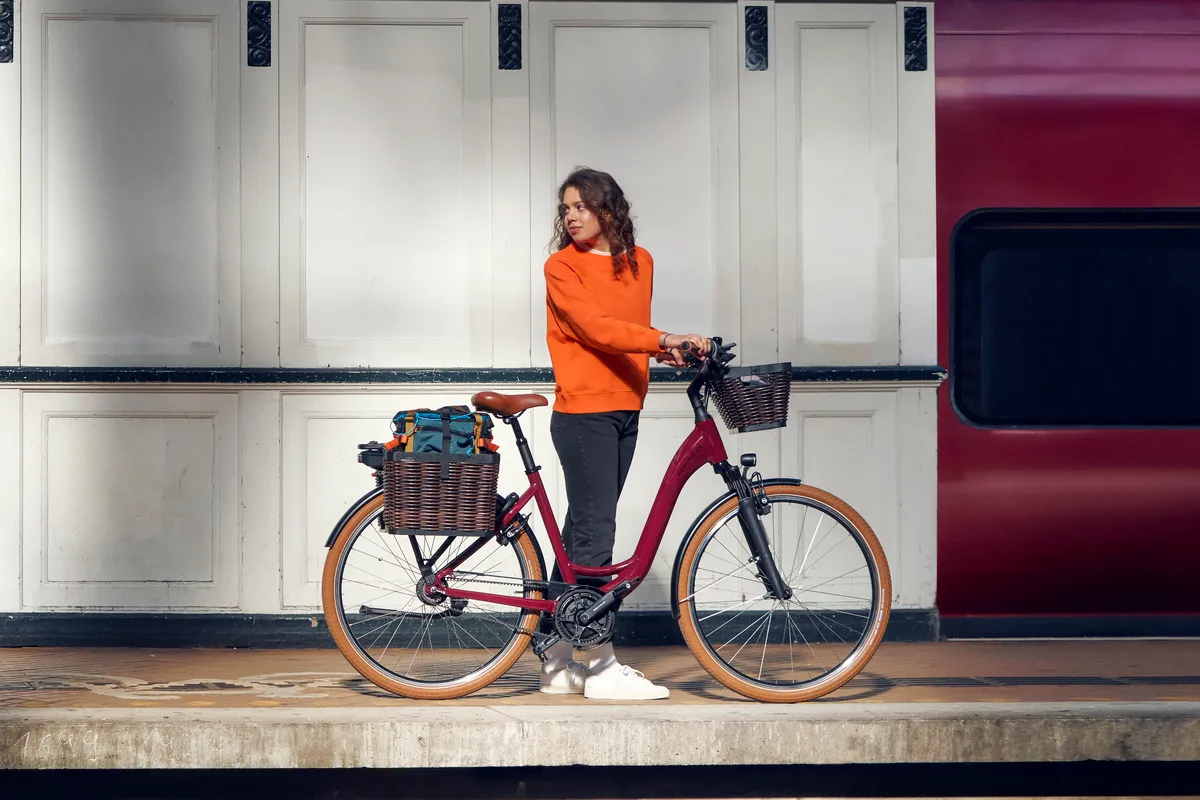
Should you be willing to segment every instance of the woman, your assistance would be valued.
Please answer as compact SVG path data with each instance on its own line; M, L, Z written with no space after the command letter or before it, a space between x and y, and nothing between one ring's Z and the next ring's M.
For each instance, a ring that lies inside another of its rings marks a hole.
M650 253L635 244L629 204L617 183L606 173L580 167L563 182L558 191L559 204L549 258L544 269L547 291L547 340L557 385L550 432L564 472L568 505L562 540L572 562L587 566L611 565L617 505L634 452L639 418L648 387L649 355L670 366L683 366L682 345L688 341L701 357L708 353L709 340L696 334L673 335L650 327L653 263ZM541 690L550 693L584 693L588 698L627 700L667 698L669 691L646 680L640 672L617 662L611 642L590 652L587 666L573 662L570 644L561 641L546 652L542 667ZM603 585L603 579L580 579L580 583ZM556 563L552 580L563 580Z

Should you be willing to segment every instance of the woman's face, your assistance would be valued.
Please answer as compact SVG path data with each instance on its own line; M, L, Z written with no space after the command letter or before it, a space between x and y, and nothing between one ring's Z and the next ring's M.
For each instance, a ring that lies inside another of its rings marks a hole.
M575 243L582 248L590 249L609 250L609 244L602 233L598 219L583 201L578 190L574 187L568 187L565 191L563 197L564 210L563 217L566 228Z

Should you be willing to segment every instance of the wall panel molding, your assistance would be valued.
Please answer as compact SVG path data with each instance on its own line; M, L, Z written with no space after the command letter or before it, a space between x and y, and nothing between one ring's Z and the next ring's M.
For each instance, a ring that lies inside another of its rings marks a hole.
M161 0L151 10L136 0L40 0L38 23L22 29L22 110L21 361L28 365L238 365L241 357L240 327L239 58L241 47L238 0L216 0L200 9L191 0ZM81 97L104 97L108 102L82 102Z
M237 608L239 601L239 475L238 396L234 394L95 393L26 392L23 398L22 485L22 607L62 609L100 607L136 609Z
M491 5L477 2L338 2L334 0L293 0L277 8L280 129L281 363L287 366L384 367L493 366L492 131L491 85L494 44ZM438 288L436 302L421 295L430 285Z

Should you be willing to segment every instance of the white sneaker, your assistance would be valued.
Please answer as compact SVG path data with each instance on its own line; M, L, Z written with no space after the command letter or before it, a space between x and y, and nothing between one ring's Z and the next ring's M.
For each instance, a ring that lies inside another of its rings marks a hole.
M586 680L584 692L585 696L590 699L623 700L646 700L665 699L669 697L669 690L665 687L656 685L646 679L642 673L631 667L622 665L606 669L598 674L589 674Z
M588 675L588 671L585 666L574 661L568 661L564 667L548 671L543 668L540 680L540 691L549 694L578 694L583 692Z

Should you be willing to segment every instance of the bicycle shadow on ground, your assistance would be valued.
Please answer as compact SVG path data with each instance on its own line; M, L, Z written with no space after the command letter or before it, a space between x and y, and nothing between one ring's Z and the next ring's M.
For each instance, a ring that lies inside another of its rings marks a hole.
M707 674L697 676L694 668L682 667L675 670L653 672L653 680L672 689L705 700L715 702L735 702L757 704L761 702L740 695L726 688ZM848 684L831 694L808 702L847 702L875 698L894 688L894 684L882 675L864 671L855 676Z
M538 691L538 677L536 673L514 668L491 684L468 697L501 700L518 698ZM346 678L341 685L345 690L364 697L402 701L416 702L387 691L376 686L363 677Z

